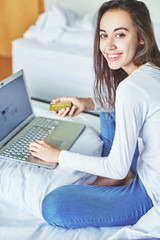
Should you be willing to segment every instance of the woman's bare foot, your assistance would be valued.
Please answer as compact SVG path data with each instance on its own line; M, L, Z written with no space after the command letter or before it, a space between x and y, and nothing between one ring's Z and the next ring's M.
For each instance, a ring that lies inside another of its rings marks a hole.
M90 185L103 186L122 186L127 185L133 180L135 176L131 169L130 169L126 177L127 178L125 178L121 180L114 179L103 177L98 176L95 182Z

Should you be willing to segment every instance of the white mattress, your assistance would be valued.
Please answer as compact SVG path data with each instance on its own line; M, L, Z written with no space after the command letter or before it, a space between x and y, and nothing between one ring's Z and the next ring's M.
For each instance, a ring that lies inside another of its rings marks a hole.
M159 226L160 220L160 204L158 204L149 211L146 215L142 217L136 225L132 226L120 227L86 228L70 230L49 226L43 219L41 215L41 201L46 193L59 185L72 183L77 184L91 183L96 177L84 173L61 168L57 168L56 171L46 170L11 162L0 161L0 230L0 240L15 240L19 239L28 240L61 240L65 239L70 240L106 240L135 239L156 237L160 239L160 230ZM99 137L99 117L84 113L74 118L66 120L73 121L84 122L87 127L85 131L73 146L71 151L83 152L85 153L98 155L101 153L102 143ZM36 115L53 117L53 114L48 111L48 105L40 102L33 102Z
M53 98L63 96L73 96L86 97L93 96L93 61L92 54L85 52L81 49L77 50L76 48L71 50L70 48L65 49L58 46L54 46L50 47L42 44L33 40L22 38L16 40L12 42L12 67L13 73L21 69L24 69L28 87L30 92L31 97L48 101L51 101Z

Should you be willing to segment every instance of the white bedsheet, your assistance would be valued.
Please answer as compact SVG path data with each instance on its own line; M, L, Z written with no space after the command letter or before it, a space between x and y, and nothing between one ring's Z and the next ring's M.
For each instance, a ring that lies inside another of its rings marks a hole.
M5 177L1 175L16 169L16 164L9 162L5 163L1 162L0 171L0 180L1 184L0 191L0 240L15 240L19 239L28 240L64 240L104 240L108 239L112 240L145 238L154 237L160 238L160 204L152 208L146 215L141 218L137 224L133 226L119 227L88 228L69 230L50 226L41 218L40 207L36 205L38 201L32 194L33 190L40 178L44 179L45 171L41 169L40 171L31 167L30 172L25 170L30 168L25 165L19 165L18 168L20 171L18 182L16 176L16 172L11 175L6 176L6 181L4 184ZM96 142L97 147L94 154L100 154L102 143L98 140L99 128L99 121L97 117L84 113L74 119L70 119L70 121L83 121L87 126L88 133L83 136L78 140L80 144L73 146L72 150L83 151L83 149L79 149L79 145L84 141L83 137L87 138L89 134ZM68 184L72 182L85 184L85 182L90 183L95 179L95 176L90 176L86 174L70 170L62 169L57 169L57 173L64 177L57 179L57 183L61 181L61 183ZM40 115L51 116L52 113L48 113L48 105L34 102L34 107L36 114ZM29 191L26 190L28 185L26 184L30 184L30 188L34 188ZM47 186L54 189L54 182ZM93 142L91 146L89 155L93 150ZM33 182L34 173L37 174ZM50 182L45 178L47 185ZM41 191L36 189L38 195ZM49 173L51 178L55 177ZM22 190L20 187L22 182Z

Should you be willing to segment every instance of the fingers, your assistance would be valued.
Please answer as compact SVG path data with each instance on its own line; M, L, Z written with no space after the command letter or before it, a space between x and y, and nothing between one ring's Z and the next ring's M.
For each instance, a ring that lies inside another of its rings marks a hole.
M35 142L31 142L29 146L29 150L32 156L37 157L42 159L42 153L47 150L47 146L50 145L44 140L36 140Z
M72 117L76 116L84 110L84 100L80 98L72 97L60 97L62 98L57 98L52 100L53 103L61 102L66 101L70 101L72 102L72 106L70 110L69 108L64 109L64 108L58 111L56 111L52 112L58 116L62 117L66 117L67 116Z
M57 114L59 116L63 117L67 116L70 111L71 110L67 107L65 110L64 108L58 111Z
M72 117L76 115L74 114L76 109L77 108L73 105L71 109L71 110L68 108L64 109L64 108L57 112L53 112L58 116L65 117L67 116Z
M70 110L68 115L71 117L73 117L76 110L76 107L73 105L71 109L72 110Z
M31 142L29 146L29 150L32 152L33 151L37 151L41 146L46 144L46 141L42 140L36 140L35 142Z
M47 142L44 140L38 140L34 142L31 142L29 148L31 155L40 159L48 162L52 162L56 163L58 162L58 158L61 150L56 148L52 146Z
M70 112L70 108L66 107L68 108L63 108L58 111L54 111L52 112L58 116L65 117L69 115L68 113ZM60 102L68 101L68 100L72 102L72 98L66 97L60 97L62 98L57 98L52 100L52 104L53 102L54 104Z

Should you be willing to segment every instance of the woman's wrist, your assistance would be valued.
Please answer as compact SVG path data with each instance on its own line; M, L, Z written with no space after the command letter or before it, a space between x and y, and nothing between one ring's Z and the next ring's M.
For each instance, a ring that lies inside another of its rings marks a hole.
M95 105L92 99L90 98L82 98L82 101L84 101L84 105L86 112L87 110L90 111L94 111L95 107Z

